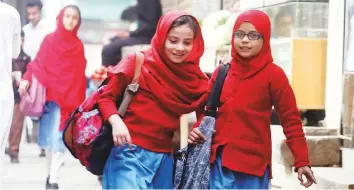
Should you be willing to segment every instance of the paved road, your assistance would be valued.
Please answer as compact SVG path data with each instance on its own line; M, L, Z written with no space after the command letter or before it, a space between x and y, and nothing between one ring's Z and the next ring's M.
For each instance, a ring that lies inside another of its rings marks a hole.
M38 147L34 144L28 144L24 142L21 145L20 160L20 164L11 164L9 157L6 157L5 162L5 175L3 181L3 185L0 190L15 189L45 189L45 182L47 175L45 158L39 158L39 151ZM65 164L60 171L59 178L59 189L84 189L91 190L102 189L97 179L97 177L86 171L84 167L67 152L65 160Z

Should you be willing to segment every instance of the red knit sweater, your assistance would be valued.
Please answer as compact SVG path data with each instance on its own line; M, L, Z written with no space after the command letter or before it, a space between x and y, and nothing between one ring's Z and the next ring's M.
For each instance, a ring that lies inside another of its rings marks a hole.
M218 147L224 145L222 160L223 166L232 170L258 176L263 176L266 169L271 164L272 148L270 122L270 117L273 105L278 114L285 135L287 139L286 142L295 158L295 167L305 166L309 166L308 149L301 122L300 113L297 107L295 97L293 91L283 70L273 63L265 66L261 71L250 77L241 79L230 69L224 84L221 96L221 106L219 110L216 122L216 132L213 138L211 160L212 164L216 158L216 151ZM217 70L212 77L211 84L208 91L210 94L211 88L215 81ZM199 125L199 121L195 126Z
M133 98L129 107L126 112L123 120L126 125L127 126L132 139L132 143L146 149L151 151L169 153L173 151L172 141L174 132L179 129L179 115L174 115L162 108L153 98L152 94L147 90L144 77L140 77L139 83L140 87L138 93ZM105 121L107 121L109 117L114 114L118 114L116 103L118 98L124 92L125 88L131 81L133 77L133 73L124 74L120 73L111 78L104 92L102 93L98 102L99 109Z

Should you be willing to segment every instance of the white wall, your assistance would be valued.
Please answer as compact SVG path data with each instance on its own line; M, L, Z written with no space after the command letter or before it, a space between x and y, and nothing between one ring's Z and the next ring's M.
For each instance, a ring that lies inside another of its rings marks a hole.
M345 1L341 0L329 0L329 13L328 30L327 53L327 62L326 85L326 103L325 101L326 119L325 117L326 125L330 128L335 128L340 129L341 117L342 104L343 88L342 79L343 81L343 59L344 27L344 21Z

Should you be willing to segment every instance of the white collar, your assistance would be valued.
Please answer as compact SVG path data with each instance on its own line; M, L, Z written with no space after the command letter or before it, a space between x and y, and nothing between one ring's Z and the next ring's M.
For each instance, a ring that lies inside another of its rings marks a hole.
M42 20L43 20L41 17L41 19L37 24L36 26L32 26L34 25L30 22L29 24L32 29L41 28L43 24L41 23L43 23Z

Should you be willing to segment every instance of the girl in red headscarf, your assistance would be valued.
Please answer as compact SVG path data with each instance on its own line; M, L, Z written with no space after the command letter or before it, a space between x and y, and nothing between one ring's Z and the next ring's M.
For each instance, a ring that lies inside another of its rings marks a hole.
M46 101L43 114L40 119L39 126L39 132L38 143L41 148L46 149L46 155L48 162L48 176L46 185L47 189L58 188L57 179L58 171L63 162L63 155L65 148L62 138L62 131L65 126L65 122L69 115L75 108L81 104L85 97L86 81L85 72L86 62L83 45L77 35L81 22L80 10L76 6L70 5L61 10L57 18L57 27L56 31L46 36L42 43L39 51L34 60L28 66L19 90L21 94L25 93L31 83L32 75L37 78L40 83L46 88Z
M211 160L211 172L210 189L217 189L268 189L271 176L271 168L272 144L271 140L270 117L273 105L279 115L287 143L294 157L294 165L298 173L301 184L308 188L316 181L310 168L308 149L301 122L300 113L297 107L295 97L287 77L282 69L273 62L270 45L271 25L269 18L265 13L257 10L251 10L243 13L237 19L233 29L232 43L232 59L230 63L230 69L225 80L220 100L221 104L216 122L216 131L213 137ZM189 143L197 143L205 139L198 128L194 128L189 135ZM214 73L208 92L210 92L216 77ZM307 182L303 181L302 175L307 177Z
M116 146L112 149L110 156L106 163L103 178L103 188L116 189L124 188L129 189L173 189L173 157L172 152L173 148L172 141L174 132L179 129L179 119L181 115L202 109L209 80L199 67L199 60L204 51L204 44L199 25L194 17L184 12L175 11L168 13L161 17L155 34L152 40L150 49L144 52L144 60L139 81L140 87L138 93L134 96L125 116L121 119L117 110L116 101L122 94L126 86L132 81L135 65L136 54L124 58L109 74L109 82L106 89L102 94L99 101L99 109L104 119L112 125L114 142Z

